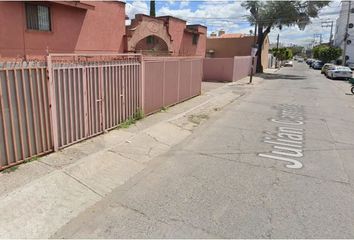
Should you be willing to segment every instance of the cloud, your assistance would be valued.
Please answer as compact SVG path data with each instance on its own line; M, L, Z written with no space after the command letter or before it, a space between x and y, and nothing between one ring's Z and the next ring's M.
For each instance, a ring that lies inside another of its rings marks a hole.
M128 2L126 4L126 13L130 19L134 18L135 14L141 13L146 14L148 14L149 10L148 4L146 1L140 0L134 0L136 1Z
M157 15L171 15L186 20L188 24L201 24L208 27L208 34L222 29L230 33L249 33L249 31L255 29L247 21L245 17L249 13L241 5L241 1L213 0L204 1L186 0L166 0L164 4L157 4ZM330 29L321 27L321 21L334 21L334 28L336 19L339 15L340 7L340 0L334 0L327 6L322 9L319 14L319 18L313 19L313 23L307 26L304 31L299 30L296 26L290 27L286 27L281 31L274 29L271 32L269 36L271 42L275 42L278 33L280 33L281 42L288 44L294 44L309 45L314 39L314 34L321 33L323 42L328 42L330 34ZM127 14L132 19L136 13L141 13L148 14L149 8L149 1L141 0L136 0L132 1L128 1L126 8Z
M179 7L182 9L183 8L187 7L189 4L189 0L181 0L180 3Z

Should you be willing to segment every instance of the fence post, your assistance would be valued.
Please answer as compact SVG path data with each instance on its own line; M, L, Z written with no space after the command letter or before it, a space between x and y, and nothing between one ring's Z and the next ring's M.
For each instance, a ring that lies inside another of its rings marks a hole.
M83 98L83 102L84 120L84 134L85 138L89 136L89 131L88 114L88 94L87 83L87 79L86 75L87 75L86 71L86 67L83 67L82 70L82 75L83 93L84 93Z
M144 93L145 85L145 72L144 74L145 68L145 62L143 56L144 55L140 55L140 82L139 87L140 85L139 94L141 98L140 101L141 106L140 106L143 112L145 113L145 91Z
M100 124L101 130L103 133L106 129L106 125L105 121L106 117L105 105L106 103L105 94L104 81L104 77L103 73L104 69L102 66L99 66L98 69L99 70L98 75L98 85L100 101L101 108L100 115Z
M53 75L52 64L52 60L50 55L48 55L47 58L47 71L48 91L49 100L50 116L50 121L52 125L52 136L54 151L58 151L59 147L58 137L57 112L57 107L55 95L55 84Z

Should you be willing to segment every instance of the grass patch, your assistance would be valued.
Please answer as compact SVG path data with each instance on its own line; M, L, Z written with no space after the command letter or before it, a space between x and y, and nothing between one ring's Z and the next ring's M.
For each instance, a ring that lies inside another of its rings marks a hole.
M34 161L36 161L40 159L40 158L36 156L34 157L33 157L24 161L24 163L28 163Z
M6 169L2 171L2 174L8 174L15 171L20 167L18 166L13 166L11 167Z
M127 128L133 124L137 123L135 122L144 118L144 114L142 110L140 109L136 111L133 115L133 116L129 118L120 124L117 128L117 129L126 128Z
M13 166L2 171L3 174L7 173L8 174L15 171L19 168L19 165L15 165L17 166ZM35 156L31 158L23 161L22 164L24 164L39 160L41 158L37 156Z
M170 108L166 107L162 107L161 110L163 112L165 112Z
M127 128L131 125L136 123L136 120L134 118L130 118L120 124L118 127L118 129L123 128Z
M145 117L144 113L142 109L138 109L133 115L133 119L137 120L135 121L143 119Z

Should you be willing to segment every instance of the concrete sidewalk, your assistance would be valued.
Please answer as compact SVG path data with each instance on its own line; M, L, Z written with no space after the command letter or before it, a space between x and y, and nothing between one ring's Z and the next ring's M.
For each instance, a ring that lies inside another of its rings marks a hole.
M168 151L173 146L179 143L192 134L195 129L227 105L249 92L258 84L263 81L259 78L254 76L254 85L247 85L248 78L234 83L225 84L203 83L203 91L202 95L150 116L125 129L113 130L108 133L85 141L18 167L15 171L0 174L0 210L1 214L0 223L0 238L48 238L78 214L102 199L102 198L140 172L156 157Z

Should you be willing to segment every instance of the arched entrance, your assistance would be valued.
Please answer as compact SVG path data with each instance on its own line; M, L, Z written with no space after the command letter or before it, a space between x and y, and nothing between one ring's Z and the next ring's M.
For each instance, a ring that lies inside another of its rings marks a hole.
M127 52L143 52L144 54L163 55L168 55L173 52L173 49L171 37L168 32L167 26L164 21L164 20L143 15L139 14L132 21L131 25L127 27L126 35L127 37Z
M138 52L142 53L145 55L168 55L169 51L167 43L161 38L155 35L149 35L138 42L135 47L135 51Z

